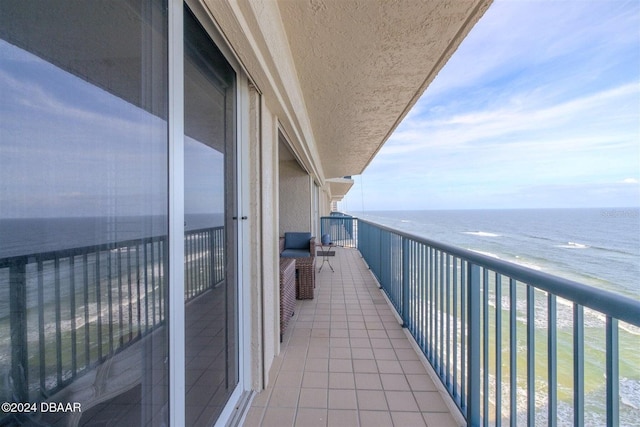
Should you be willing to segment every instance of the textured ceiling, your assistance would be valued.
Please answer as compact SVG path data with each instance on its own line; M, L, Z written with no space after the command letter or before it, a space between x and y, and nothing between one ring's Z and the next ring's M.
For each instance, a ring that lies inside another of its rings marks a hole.
M280 0L278 3L325 176L329 178L361 173L457 47L464 37L490 4L490 0L419 1L415 0Z

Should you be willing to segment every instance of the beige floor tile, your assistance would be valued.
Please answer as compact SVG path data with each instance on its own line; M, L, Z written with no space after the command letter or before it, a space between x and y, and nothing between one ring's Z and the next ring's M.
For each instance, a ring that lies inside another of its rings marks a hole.
M418 405L420 411L425 412L444 412L449 413L449 409L438 391L432 391L422 392L418 391L413 393Z
M252 407L264 407L267 405L272 389L270 388L265 390L264 390L259 393L257 393L253 399L252 403Z
M402 369L405 374L426 374L426 370L423 364L418 360L408 360L401 363Z
M388 407L385 394L382 390L357 390L356 393L357 393L358 409L361 410L388 410Z
M427 424L419 412L393 412L392 410L391 415L394 425L395 426L407 426L416 427L427 426ZM433 427L443 427L438 424L434 424Z
M349 338L330 338L330 340L329 344L331 348L336 347L350 347Z
M360 427L393 427L393 423L389 412L375 411L359 411L360 423Z
M351 348L347 347L332 347L334 348L330 348L330 358L335 359L351 359L352 357L351 352Z
M243 426L248 427L260 427L262 418L264 412L264 408L260 407L256 407L252 406L248 411L246 416L244 422Z
M328 392L328 405L329 409L357 409L356 396L355 390L348 390L330 389Z
M359 427L358 418L358 412L355 410L334 410L330 409L328 412L328 427Z
M382 390L382 384L378 373L355 373L355 381L356 389L363 390Z
M419 408L412 393L405 391L385 391L385 395L390 409L392 411L419 411Z
M300 390L300 388L274 388L271 394L268 404L268 408L275 407L297 407Z
M394 374L382 374L380 375L383 387L385 390L406 391L411 391L410 387L404 375Z
M329 359L329 372L353 372L353 363L351 359Z
M286 371L286 373L279 375L274 385L275 388L288 387L300 388L302 383L303 371Z
M402 348L404 349L395 349L395 352L397 356L398 360L405 361L419 361L418 355L416 353L413 349L406 349Z
M367 359L357 360L355 359L352 361L353 365L354 372L359 373L378 373L377 365L375 360L371 359L371 360Z
M429 427L435 426L440 427L459 427L450 413L422 413L423 416L426 422Z
M306 371L303 375L302 388L319 388L328 389L328 373L320 372L312 372Z
M306 359L305 368L305 372L328 372L329 360L328 358L316 358L310 357Z
M355 382L353 373L345 372L329 372L329 389L355 389Z
M374 358L373 351L371 348L352 348L351 351L353 360L354 359L372 359Z
M349 332L349 337L352 338L367 338L368 334L366 329L350 329Z
M378 360L377 363L380 374L402 374L403 372L402 368L400 364L397 360Z
M271 407L267 408L261 423L261 427L286 427L293 426L295 412L295 408L282 408Z
M412 375L407 375L407 379L409 383L412 390L415 391L433 391L437 390L437 389L430 376L426 374L422 375L414 374L410 374Z
M374 357L377 360L397 360L396 352L392 349L385 349L375 348L373 349Z
M296 427L327 427L327 418L328 414L326 409L306 408L302 408L298 410L296 415L295 424Z
M300 408L328 408L328 393L327 389L323 388L301 388L298 406Z
M347 329L334 329L332 328L330 332L330 336L334 338L348 338L349 336L349 330Z

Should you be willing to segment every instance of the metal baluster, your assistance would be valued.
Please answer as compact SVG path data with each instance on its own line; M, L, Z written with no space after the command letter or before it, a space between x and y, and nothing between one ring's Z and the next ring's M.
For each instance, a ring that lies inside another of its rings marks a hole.
M487 268L482 268L483 272L482 287L482 322L483 328L482 337L483 371L482 398L483 404L483 425L488 427L489 413L489 282L489 276Z
M84 304L84 324L85 340L84 344L85 350L85 370L91 365L90 354L90 340L89 319L90 321L89 312L89 289L88 266L88 258L86 250L83 254L83 270Z
M128 319L129 343L133 338L133 303L132 280L131 255L131 248L129 248L126 255L127 271L127 275L128 307ZM137 255L139 245L135 244L135 250Z
M468 306L468 364L469 362L468 375L467 421L470 426L480 426L480 392L481 388L480 365L480 348L481 344L480 339L481 330L480 328L481 294L480 289L481 273L480 266L473 264L469 264L468 271L468 278L467 291L469 299Z
M442 378L444 377L444 306L444 261L445 253L439 250L439 281L438 290L439 302L438 306L439 322L439 357L438 355L439 363L439 377Z
M458 395L458 329L458 258L453 256L453 287L452 289L453 293L452 297L453 303L452 307L453 327L453 379L452 390L454 398Z
M148 244L149 243L145 242L143 251L144 259L144 264L143 262L144 270L144 296L145 314L144 319L145 317L145 332L149 331L149 293L148 288L149 284L148 273L149 264L148 257Z
M496 349L495 347L496 361L495 365L496 369L495 379L496 377L496 396L495 401L496 411L496 425L501 427L502 411L502 315L501 304L502 296L501 275L497 273L495 275L495 296L496 316L495 314L496 326L495 330L496 336Z
M155 272L156 268L155 263L156 263L155 250L156 243L152 239L151 244L151 291L152 311L151 315L152 321L152 326L156 326L156 289L155 291L156 283Z
M548 368L548 419L549 427L555 427L557 424L557 303L555 295L548 293L548 354L547 358Z
M96 270L96 294L97 316L97 333L98 355L98 359L100 362L103 358L102 345L102 319L101 296L101 285L100 262L100 251L96 251L95 255L96 263L95 272Z
M510 372L510 426L515 427L517 422L517 292L516 281L511 277L509 281L510 305Z
M531 426L535 424L535 298L534 289L531 285L526 285L527 319L527 423Z
M583 306L574 303L573 308L573 354L574 365L573 374L574 378L573 382L574 398L574 426L579 427L584 426L584 337L584 311Z
M618 426L619 422L619 365L618 367L619 355L618 328L618 320L607 315L606 320L606 386L607 426L610 427Z
M412 325L410 324L409 299L409 280L410 282L409 273L409 240L405 238L401 238L402 250L402 256L401 254L402 261L401 300L401 311L400 311L403 322L403 327L411 329Z
M71 331L71 365L72 378L76 377L77 371L77 337L76 314L76 300L75 277L75 255L71 254L70 257L70 309Z
M114 349L113 342L113 311L112 313L113 305L112 293L113 283L112 253L109 249L107 253L108 285L107 291L108 315L108 344L109 354L113 354Z
M44 270L43 261L39 255L36 259L38 274L38 300L39 346L39 358L40 386L41 390L47 390L46 385L46 360L45 331L44 306Z
M124 337L122 332L124 320L123 311L123 304L122 281L122 248L118 248L117 253L117 260L118 282L118 317L119 321L118 336L119 347L124 347ZM130 249L130 246L127 246L127 253Z
M61 387L62 383L62 343L61 320L61 302L60 279L60 267L59 258L56 254L54 261L54 285L55 307L55 337L56 341L55 345L56 363L56 371L57 383L56 387Z
M445 364L444 362L445 372L445 384L448 390L451 390L451 369L450 371L451 363L451 329L450 306L451 303L450 298L451 288L450 290L451 274L451 263L450 256L446 253L446 270L445 293L446 296L445 303L446 335Z

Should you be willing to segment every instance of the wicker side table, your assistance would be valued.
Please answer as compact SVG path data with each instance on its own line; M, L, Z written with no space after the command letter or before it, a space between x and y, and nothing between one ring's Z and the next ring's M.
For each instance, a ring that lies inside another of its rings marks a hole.
M299 299L314 299L315 277L315 257L308 257L306 258L296 258L296 269L298 273L297 282L297 288L296 297Z
M292 258L280 258L280 341L282 342L284 333L289 322L294 313L296 294L296 261Z

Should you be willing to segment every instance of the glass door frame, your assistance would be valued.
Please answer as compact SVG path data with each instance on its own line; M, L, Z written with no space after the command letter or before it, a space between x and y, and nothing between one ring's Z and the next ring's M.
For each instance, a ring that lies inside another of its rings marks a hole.
M247 282L249 263L242 261L248 259L249 249L248 221L243 219L248 208L248 170L246 166L248 158L249 88L246 74L217 27L209 11L197 0L169 0L169 49L168 53L169 71L169 285L169 419L171 426L185 425L185 332L184 287L184 98L184 44L183 8L186 3L236 73L236 173L237 203L238 211L234 216L238 217L237 230L237 264L236 268L237 296L238 383L215 425L224 425L233 414L236 404L248 389L251 357L249 352L251 335L250 324L250 294Z

